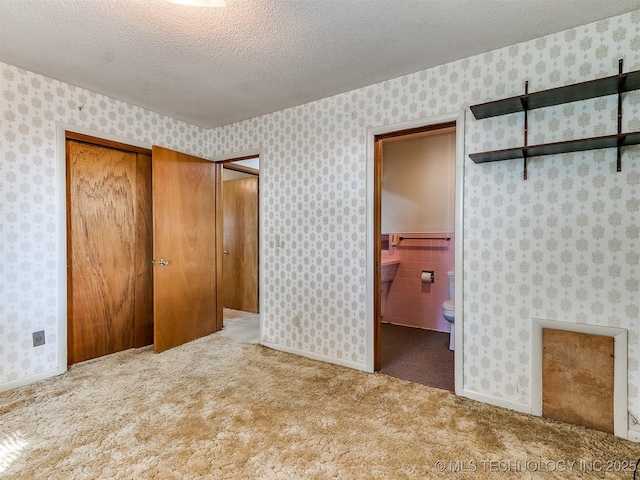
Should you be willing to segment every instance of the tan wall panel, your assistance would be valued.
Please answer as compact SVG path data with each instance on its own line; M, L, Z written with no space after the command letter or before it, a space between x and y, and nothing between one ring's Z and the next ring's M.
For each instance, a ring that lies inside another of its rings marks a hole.
M611 433L614 429L613 412L614 348L613 337L550 329L543 329L543 368L542 372L543 416Z

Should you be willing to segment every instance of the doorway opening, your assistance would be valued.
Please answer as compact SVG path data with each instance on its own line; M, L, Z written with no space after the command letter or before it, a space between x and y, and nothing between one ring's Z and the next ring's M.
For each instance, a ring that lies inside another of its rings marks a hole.
M259 283L259 171L260 167L258 155L223 160L222 194L223 282L223 309L224 327L220 334L244 343L260 343Z
M438 388L455 391L455 338L454 331L455 290L456 182L457 146L456 121L448 121L419 127L387 132L375 136L374 163L374 253L377 264L374 286L375 290L374 369L381 373Z

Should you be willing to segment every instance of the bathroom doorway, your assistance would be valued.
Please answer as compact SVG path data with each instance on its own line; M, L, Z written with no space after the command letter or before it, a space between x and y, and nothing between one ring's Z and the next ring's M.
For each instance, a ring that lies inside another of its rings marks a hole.
M375 359L375 369L381 373L438 388L455 391L454 345L450 343L453 324L443 316L443 302L454 298L455 269L456 121L451 121L408 130L395 131L376 136L374 179L374 234L380 274L376 276L375 288L376 294Z

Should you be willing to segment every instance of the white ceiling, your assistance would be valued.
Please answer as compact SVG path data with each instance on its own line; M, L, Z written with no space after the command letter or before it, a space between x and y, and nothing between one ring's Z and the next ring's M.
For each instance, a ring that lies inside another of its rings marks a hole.
M71 84L207 128L255 117L498 48L640 8L640 0L231 0L225 9L204 9L171 4L161 0L0 0L0 60Z

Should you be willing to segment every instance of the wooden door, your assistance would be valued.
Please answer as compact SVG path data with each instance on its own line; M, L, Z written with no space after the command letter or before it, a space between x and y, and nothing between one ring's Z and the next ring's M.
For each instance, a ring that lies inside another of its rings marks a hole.
M216 283L218 272L216 261L217 239L216 206L220 165L185 154L154 146L152 152L153 225L154 235L153 248L155 265L154 270L154 351L160 352L214 332L218 329L218 308Z
M224 307L251 312L258 312L258 208L258 177L223 181L223 243Z
M152 316L150 182L150 156L142 152L129 151L68 139L66 143L67 167L67 260L68 266L67 285L68 297L67 348L69 365L126 349L151 343Z

